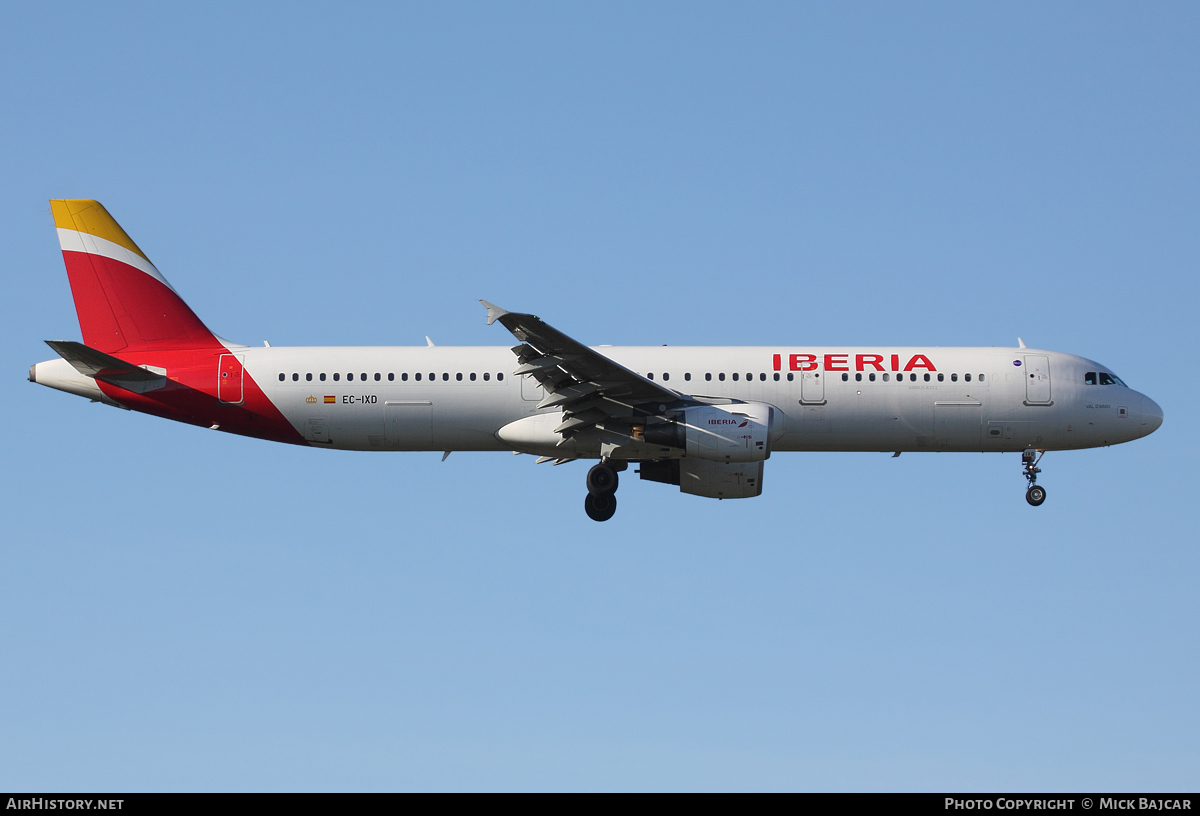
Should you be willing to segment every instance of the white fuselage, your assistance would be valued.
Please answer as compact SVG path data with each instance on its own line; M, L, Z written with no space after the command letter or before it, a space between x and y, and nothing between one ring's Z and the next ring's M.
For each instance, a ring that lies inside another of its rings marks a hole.
M1018 451L1030 448L1057 450L1105 446L1138 438L1152 432L1161 422L1161 409L1145 396L1121 384L1087 384L1085 374L1108 371L1104 366L1074 355L1023 348L805 348L803 356L769 347L597 347L601 354L684 395L763 402L777 410L772 446L774 451ZM535 414L545 392L530 378L513 376L514 358L504 347L242 347L244 367L298 432L313 445L352 450L513 450L515 446L497 436L501 428ZM918 354L931 363L895 372Z

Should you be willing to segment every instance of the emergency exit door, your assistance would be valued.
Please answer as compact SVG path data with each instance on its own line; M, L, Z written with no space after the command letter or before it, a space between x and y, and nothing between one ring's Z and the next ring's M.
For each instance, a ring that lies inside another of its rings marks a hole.
M806 371L800 373L801 383L801 402L805 404L821 404L825 403L824 390L824 378L821 371Z

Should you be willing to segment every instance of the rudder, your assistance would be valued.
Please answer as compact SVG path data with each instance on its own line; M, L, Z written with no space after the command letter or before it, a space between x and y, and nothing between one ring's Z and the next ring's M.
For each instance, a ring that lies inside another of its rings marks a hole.
M99 202L92 200L51 200L51 206L85 344L109 355L124 350L219 348L222 344L178 295L149 259Z

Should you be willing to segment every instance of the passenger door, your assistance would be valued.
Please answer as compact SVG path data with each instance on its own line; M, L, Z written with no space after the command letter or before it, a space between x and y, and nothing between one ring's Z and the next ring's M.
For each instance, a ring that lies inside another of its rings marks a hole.
M1048 404L1052 402L1050 370L1048 357L1039 355L1026 355L1025 359L1025 378L1027 390L1026 404Z
M242 359L241 355L224 354L220 355L217 390L218 398L221 403L232 404L239 404L243 402L243 370Z

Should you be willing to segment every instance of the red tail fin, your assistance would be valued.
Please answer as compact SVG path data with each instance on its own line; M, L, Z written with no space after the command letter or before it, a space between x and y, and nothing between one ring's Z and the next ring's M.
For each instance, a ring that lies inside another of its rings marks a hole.
M127 350L219 348L222 344L178 295L140 249L101 205L94 200L52 200L51 206L85 344L108 354Z

